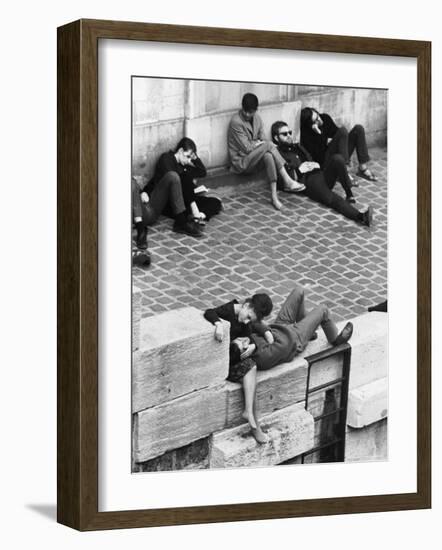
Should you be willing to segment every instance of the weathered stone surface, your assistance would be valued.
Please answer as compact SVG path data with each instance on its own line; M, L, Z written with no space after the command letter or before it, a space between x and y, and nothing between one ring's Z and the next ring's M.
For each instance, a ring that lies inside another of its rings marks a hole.
M213 435L210 449L209 464L211 468L218 468L252 466L265 466L277 464L308 450L313 446L313 417L304 409L303 404L296 404L275 412L261 419L261 425L270 438L269 442L261 445L251 435L249 425L244 425L219 432Z
M346 446L345 461L349 462L388 461L388 421L385 419L374 423L361 429L355 429L347 426L346 441Z
M132 472L168 471L194 469L208 469L209 436L168 452L155 458L143 462L135 463Z
M220 385L196 391L165 403L147 409L134 414L134 438L133 453L135 462L142 462L158 456L170 450L175 449L207 436L223 427L225 422L226 410L226 403L224 385Z
M257 408L259 417L270 413L288 406L305 400L305 396L307 377L307 365L305 360L301 358L296 358L290 363L285 363L266 371L261 371L257 373ZM225 428L238 425L244 422L242 415L244 408L244 401L243 392L241 384L226 382L227 415Z
M214 339L214 326L204 319L202 312L192 307L188 307L169 311L156 316L143 319L141 323L140 350L133 354L132 399L132 412L137 412L199 389L223 382L228 374L229 350L228 323L223 320L225 337L221 343Z
M348 410L347 419L347 424L354 428L361 428L383 419L388 416L388 378L382 378L371 383L355 388L349 392Z
M134 285L132 287L132 351L138 350L139 346L140 333L141 313L141 304L142 294L141 289Z

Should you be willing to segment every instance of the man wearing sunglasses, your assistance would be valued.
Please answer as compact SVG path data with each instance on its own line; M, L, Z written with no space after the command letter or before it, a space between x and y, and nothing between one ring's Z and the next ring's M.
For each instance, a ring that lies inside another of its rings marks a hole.
M285 121L277 121L272 124L271 131L273 141L277 146L279 152L286 162L286 169L293 179L302 182L305 186L305 194L311 199L328 207L357 222L367 226L371 226L373 211L371 205L360 211L351 203L332 190L340 176L339 167L331 163L325 170L321 170L320 166L300 144L293 142L292 133Z

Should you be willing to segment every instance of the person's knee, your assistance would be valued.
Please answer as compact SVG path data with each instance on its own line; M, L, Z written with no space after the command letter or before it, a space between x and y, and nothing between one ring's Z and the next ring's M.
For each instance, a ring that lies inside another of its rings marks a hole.
M331 156L330 161L332 163L336 166L345 166L345 160L342 154L338 153L336 153Z
M327 306L328 305L322 304L321 305L317 307L319 307L321 315L323 320L325 320L329 318L329 310Z
M343 136L348 136L348 131L345 126L340 126L342 127L339 127L336 133L336 135Z
M290 298L296 300L300 300L304 299L305 293L305 288L298 284L295 284L290 294Z
M360 124L356 124L353 128L354 133L363 134L365 133L365 131L364 127Z
M170 185L180 185L181 181L179 176L177 172L173 171L169 171L164 175L162 179L165 181L170 183Z
M273 152L277 150L277 145L270 141L264 141L262 144L263 149L267 152L271 154Z

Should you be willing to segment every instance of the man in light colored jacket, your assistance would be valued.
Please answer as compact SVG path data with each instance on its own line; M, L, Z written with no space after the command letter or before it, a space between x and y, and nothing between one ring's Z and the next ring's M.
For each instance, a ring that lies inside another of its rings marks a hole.
M232 170L239 174L249 174L264 167L270 184L272 205L279 211L282 205L278 198L277 189L278 173L283 181L283 190L290 193L303 191L306 187L292 179L286 171L284 160L278 151L275 144L264 139L263 122L257 113L258 107L258 97L251 93L246 93L242 99L242 107L231 119L228 131L228 149Z

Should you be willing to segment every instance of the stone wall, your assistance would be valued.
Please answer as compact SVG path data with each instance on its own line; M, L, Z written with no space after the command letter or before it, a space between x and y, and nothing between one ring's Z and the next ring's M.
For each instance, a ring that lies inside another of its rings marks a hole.
M306 411L305 403L308 369L306 357L329 347L322 335L291 362L280 365L268 371L258 373L257 388L258 414L263 427L270 435L270 443L257 445L241 415L244 405L241 385L226 381L228 360L228 322L224 326L225 337L222 344L214 340L212 327L197 309L190 307L143 319L134 314L133 329L138 336L139 347L135 350L132 371L133 455L133 471L273 465L296 461L296 457L317 445L323 435L321 424L313 420L326 406L327 392L318 392ZM347 421L347 461L386 459L388 402L387 339L387 314L369 313L353 319L355 328L352 340L352 360ZM323 360L311 373L310 387L325 383L340 376L341 355L333 355ZM140 291L134 293L134 305L138 304Z
M387 132L387 92L383 90L291 85L165 79L140 77L133 80L133 174L145 174L149 177L160 154L176 146L177 142L185 135L194 139L197 144L199 154L210 171L225 168L228 164L226 141L228 124L231 117L239 108L243 94L247 92L255 93L260 101L260 112L269 136L270 125L276 120L284 120L294 129L296 139L299 134L299 114L302 107L309 106L331 113L338 123L350 128L357 123L363 124L366 129L369 145L380 144L385 145Z

